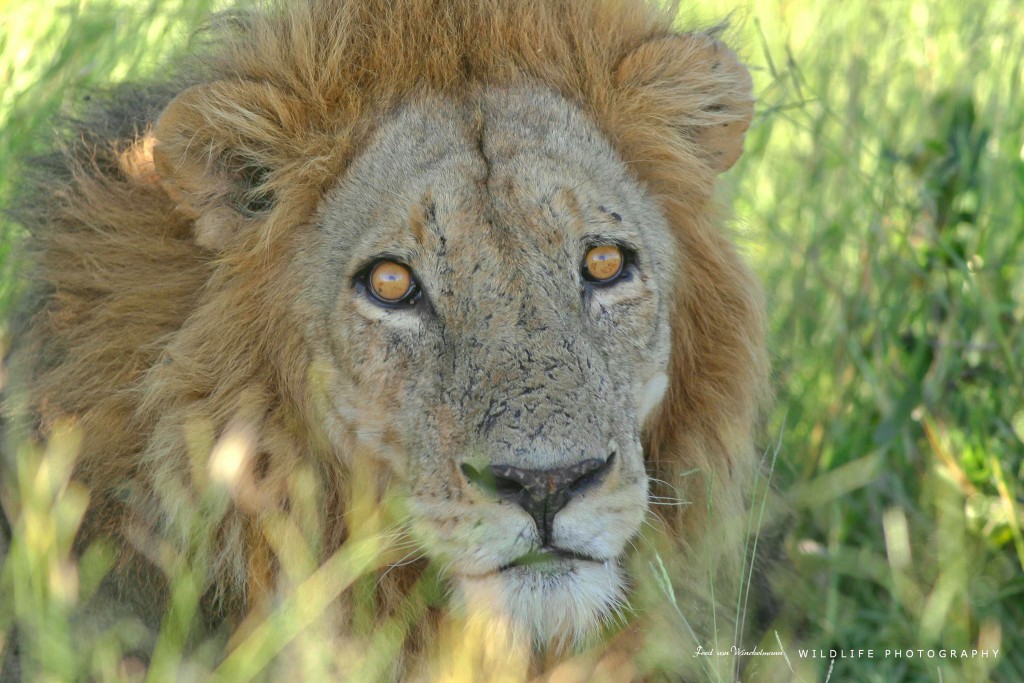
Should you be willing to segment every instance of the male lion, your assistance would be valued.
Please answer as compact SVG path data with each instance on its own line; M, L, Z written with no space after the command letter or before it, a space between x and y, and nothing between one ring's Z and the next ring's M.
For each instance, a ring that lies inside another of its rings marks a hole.
M22 195L32 286L13 336L8 415L42 439L71 420L82 433L76 476L93 495L78 544L112 538L120 557L104 598L157 626L167 596L152 560L156 541L185 553L202 479L195 466L196 431L244 442L248 455L233 464L247 482L211 536L205 606L208 622L234 625L279 594L280 562L260 525L296 503L292 473L310 472L323 498L315 511L324 534L321 559L345 545L355 471L369 467L374 497L389 489L403 500L403 524L448 583L452 615L501 624L509 651L532 651L533 669L584 646L629 604L640 613L614 640L629 651L653 628L692 629L666 668L684 670L714 625L732 645L731 606L741 577L748 494L757 466L752 432L768 391L761 292L724 232L714 196L715 177L736 162L753 112L750 75L714 33L678 33L673 8L632 0L309 0L224 15L210 28L208 45L169 82L120 88L76 127ZM679 609L658 621L654 596L639 597L637 572L657 566L674 584L660 600ZM421 562L380 576L402 587L428 563ZM632 549L646 517L653 542ZM408 656L390 675L411 675L414 659ZM428 628L406 647L425 652ZM8 501L7 515L17 528L18 504ZM654 545L658 562L636 559ZM381 616L394 611L394 600L381 601Z

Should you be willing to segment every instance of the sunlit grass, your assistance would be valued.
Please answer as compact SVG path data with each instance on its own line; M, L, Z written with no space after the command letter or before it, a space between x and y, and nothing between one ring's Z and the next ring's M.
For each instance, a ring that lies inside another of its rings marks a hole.
M732 12L731 37L753 68L760 103L744 157L728 176L735 212L735 231L769 292L777 405L763 439L783 433L774 482L791 515L770 514L785 525L783 556L773 583L784 609L759 642L763 650L784 648L788 657L752 661L743 680L1024 681L1024 491L1024 132L1024 6L1012 0L979 3L932 1L823 3L810 0L717 1L686 9L693 19L707 23ZM187 657L204 557L168 558L174 606L166 616L154 663L155 675L235 681L304 674L311 680L347 674L364 681L389 674L405 635L445 596L437 576L425 578L407 612L342 642L329 636L330 601L370 567L402 557L389 555L385 521L365 541L318 565L315 532L297 518L269 520L266 530L295 590L273 615L246 625L223 660L223 641L197 646ZM212 2L0 4L0 195L7 201L18 156L46 148L50 116L105 82L144 77L184 44ZM68 480L76 436L70 428L46 448L7 453L3 495L22 502L18 533L0 577L0 635L16 621L23 639L40 654L36 680L119 680L119 653L132 645L130 627L78 639L74 614L110 566L109 554L99 545L74 563L69 546L88 494ZM797 649L1000 649L998 661L883 657L856 660L800 659ZM19 227L6 223L0 239L0 306L7 311L17 287L8 252ZM205 514L216 516L230 495L230 453L221 452ZM650 647L649 661L685 641L681 621ZM671 600L666 564L651 563L642 579ZM448 668L463 673L476 652Z
M786 542L796 573L786 600L805 642L824 649L999 646L1002 660L994 674L983 660L892 659L835 663L832 680L1024 680L1021 633L1024 599L1020 480L1024 471L1021 423L1024 301L1024 44L1022 7L1013 2L793 3L752 2L740 28L756 71L762 101L748 150L734 176L737 219L770 293L779 408L788 412L782 472L795 520ZM826 677L828 660L815 663L813 676Z

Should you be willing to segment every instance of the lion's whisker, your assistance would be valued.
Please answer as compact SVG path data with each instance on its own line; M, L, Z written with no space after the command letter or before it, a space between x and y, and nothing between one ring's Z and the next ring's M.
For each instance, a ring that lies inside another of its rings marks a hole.
M692 505L692 501L688 501L684 500L666 497L649 497L648 504L655 506L685 506Z
M389 564L387 568L381 575L375 585L375 589L379 588L386 577L394 569L414 563L425 557L425 554L421 548L402 557L398 562Z

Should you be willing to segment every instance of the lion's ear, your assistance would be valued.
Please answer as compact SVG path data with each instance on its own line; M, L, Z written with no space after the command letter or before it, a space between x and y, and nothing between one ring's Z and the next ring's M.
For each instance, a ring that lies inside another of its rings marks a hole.
M729 169L742 153L744 135L752 119L754 101L750 74L734 53L722 42L709 34L691 33L653 39L634 49L618 65L615 76L617 84L630 109L627 116L668 124L692 144L714 172L719 173Z
M219 250L243 225L267 212L274 202L270 179L272 172L285 161L281 156L288 148L289 130L298 125L298 108L295 102L271 86L262 83L218 81L189 88L178 95L164 110L154 128L154 163L164 188L180 210L194 220L196 240L201 246Z

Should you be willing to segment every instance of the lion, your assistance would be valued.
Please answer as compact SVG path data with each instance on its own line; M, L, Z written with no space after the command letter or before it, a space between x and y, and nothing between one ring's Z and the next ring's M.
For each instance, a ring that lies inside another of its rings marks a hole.
M296 504L292 474L308 471L320 492L321 561L349 542L352 490L399 496L403 523L426 557L395 572L377 567L398 594L429 566L438 566L450 596L443 612L486 624L502 622L508 651L524 653L531 674L585 647L640 603L635 545L645 521L690 632L700 642L711 629L706 583L733 602L742 572L749 492L759 468L754 434L769 397L763 293L724 228L716 178L738 160L753 113L752 78L718 31L677 31L676 8L649 0L310 0L218 15L191 57L162 82L122 86L83 115L23 188L18 215L26 230L28 292L13 331L6 418L40 441L71 422L82 434L75 476L92 494L77 546L104 538L119 557L104 599L158 628L169 592L146 538L186 552L189 518L201 498L194 432L245 445L235 468L245 480L208 540L203 604L208 623L233 627L271 605L280 588L280 560L260 529L263 519ZM442 629L425 626L391 676L411 676L416 657ZM628 623L615 639L627 652L658 619ZM735 610L721 598L714 628L731 634ZM694 667L685 651L669 667ZM395 600L380 600L380 615L391 613ZM17 526L17 505L8 501L7 515ZM343 609L336 629L349 629Z

